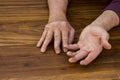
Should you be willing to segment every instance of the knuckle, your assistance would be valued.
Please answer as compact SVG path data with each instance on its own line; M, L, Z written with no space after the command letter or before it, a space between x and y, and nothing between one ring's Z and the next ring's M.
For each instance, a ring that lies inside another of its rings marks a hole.
M106 36L108 40L110 38L110 34L107 33Z
M44 39L46 40L44 41L48 43L49 41L49 39ZM45 44L46 46L46 43Z
M49 24L46 24L45 26L46 28L49 27Z
M40 39L44 37L46 36L44 35L46 34L42 33Z
M55 45L54 48L57 49L58 49L58 46Z
M64 44L63 47L64 49L68 49L66 48L67 44Z
M59 50L59 46L58 45L54 45L55 50Z
M45 26L47 30L48 29L53 30L59 29L59 26L61 26L60 23L56 22L51 22L53 23L50 23Z
M49 40L51 39L51 36L49 35L46 36L48 41Z
M61 24L61 28L66 31L66 29L67 31L69 26L67 22L62 22Z
M91 47L90 50L92 52L96 50L95 48Z
M75 33L75 29L72 28L72 32Z
M55 38L59 38L60 37L59 34L55 34L54 36Z
M67 22L64 21L60 23L62 24L60 25L67 26Z
M49 31L47 30L49 30L49 26L45 26L45 30Z
M63 39L64 44L65 42L66 44L67 39L68 40L65 36Z
M47 37L47 41L51 40L51 37Z
M80 59L80 57L78 56L76 56L74 57L76 61Z
M90 48L91 53L92 52L96 52L100 51L100 48Z
M63 35L65 35L69 32L68 28L66 28L62 30L64 33L67 33Z
M39 40L40 42L43 38L44 40L44 37L46 36L42 35Z

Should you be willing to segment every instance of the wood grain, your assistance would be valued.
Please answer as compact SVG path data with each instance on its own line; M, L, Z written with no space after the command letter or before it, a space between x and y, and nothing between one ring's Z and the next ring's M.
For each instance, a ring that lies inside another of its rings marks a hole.
M108 32L112 35L111 36L110 41L112 45L112 49L108 51L109 50L103 50L103 51L98 58L89 65L87 66L80 66L79 63L73 64L68 63L68 58L63 51L61 55L56 55L53 48L53 42L50 44L48 48L46 53L44 54L41 53L39 48L36 48L36 44L40 37L43 31L44 27L44 26L47 22L48 16L48 11L47 0L0 0L0 80L120 80L120 27L115 28ZM68 7L68 18L73 27L75 28L76 32L75 39L75 43L77 40L81 30L87 25L93 21L96 17L100 15L105 7L106 6L110 3L110 0L71 0L71 1Z

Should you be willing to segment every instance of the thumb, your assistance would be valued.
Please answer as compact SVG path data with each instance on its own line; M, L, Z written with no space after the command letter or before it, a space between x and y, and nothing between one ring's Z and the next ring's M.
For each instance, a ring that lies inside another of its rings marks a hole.
M102 36L101 41L102 46L106 49L111 49L111 45L108 41L109 39L109 35L107 36Z

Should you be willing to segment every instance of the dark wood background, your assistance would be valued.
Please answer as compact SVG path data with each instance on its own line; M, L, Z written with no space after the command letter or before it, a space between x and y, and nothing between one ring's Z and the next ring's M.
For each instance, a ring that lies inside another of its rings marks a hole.
M76 64L72 64L68 63L68 57L63 53L60 55L56 55L53 48L53 42L50 44L48 48L46 53L44 54L41 53L39 48L36 48L36 44L40 37L43 31L44 27L44 26L47 22L48 18L48 11L47 0L0 0L0 80L120 80L120 27L117 27L108 32L111 34L110 42L112 45L112 49L108 51L109 50L103 50L103 51L98 58L89 65L87 66L80 66L77 62ZM75 28L76 32L75 38L75 42L77 41L81 30L87 25L93 21L96 17L100 15L105 7L106 6L110 3L110 0L71 0L68 10L68 18L73 27Z

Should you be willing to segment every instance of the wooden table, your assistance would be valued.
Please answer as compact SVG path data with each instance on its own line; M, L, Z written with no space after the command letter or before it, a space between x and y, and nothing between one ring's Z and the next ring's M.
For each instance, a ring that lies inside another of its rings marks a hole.
M74 64L70 64L68 61L68 57L62 51L61 55L56 55L53 48L53 42L48 46L47 52L43 54L41 53L39 48L36 48L36 44L40 37L43 31L44 27L44 26L47 22L48 16L48 11L47 0L0 0L0 80L120 80L120 27L117 27L108 32L111 34L110 42L112 45L112 49L108 51L109 50L103 50L103 51L98 58L89 65L87 66L80 66L78 63ZM96 17L100 15L105 6L109 4L110 0L72 0L69 6L68 13L68 18L74 28L75 28L76 32L75 38L75 42L77 42L80 32L84 27L93 21Z

